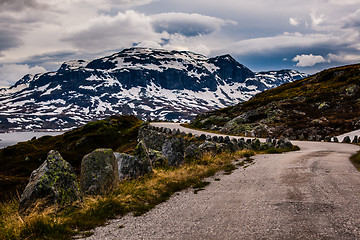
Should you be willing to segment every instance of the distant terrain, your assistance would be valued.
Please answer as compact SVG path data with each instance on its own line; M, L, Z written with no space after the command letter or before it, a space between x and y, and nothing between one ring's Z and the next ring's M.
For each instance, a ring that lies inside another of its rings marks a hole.
M274 89L268 90L258 94L248 101L229 107L199 115L191 124L192 127L216 130L221 132L230 134L251 135L261 137L274 137L285 136L293 139L322 140L327 136L334 136L355 130L360 128L360 64L344 66L322 71L306 78L282 85Z
M187 122L198 114L208 111L234 105L249 99L257 93L308 76L293 70L286 70L254 73L229 55L208 58L202 55L185 51L172 51L144 48L130 48L109 56L89 61L81 60L76 60L63 63L57 71L33 75L26 75L13 86L7 89L0 89L0 131L15 130L20 131L42 129L60 129L64 130L116 114L132 114L143 120L155 119Z

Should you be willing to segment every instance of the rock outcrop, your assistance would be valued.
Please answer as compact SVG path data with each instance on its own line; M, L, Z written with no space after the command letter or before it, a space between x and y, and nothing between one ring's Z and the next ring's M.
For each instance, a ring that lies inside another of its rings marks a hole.
M55 204L62 206L69 204L81 198L78 184L77 183L75 172L68 162L63 159L59 152L52 150L48 154L46 159L40 167L32 172L29 182L21 196L19 207L20 214L25 215L32 211L39 199L41 204L40 208L44 208L50 205Z
M119 180L118 169L118 162L117 162L112 149L96 149L96 150L87 155L82 159L81 166L81 177L80 181L81 189L83 193L89 195L104 194L116 188L118 184Z

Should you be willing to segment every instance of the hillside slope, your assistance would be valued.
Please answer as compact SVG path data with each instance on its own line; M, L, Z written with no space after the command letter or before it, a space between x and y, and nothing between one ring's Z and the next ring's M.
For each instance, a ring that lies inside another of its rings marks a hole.
M90 61L78 60L63 63L57 71L33 75L27 75L10 88L0 90L0 130L64 129L82 125L87 122L117 114L132 114L143 120L153 119L183 121L188 121L199 113L233 105L247 100L257 93L306 76L306 75L293 70L289 70L255 73L237 61L229 55L208 58L202 55L185 51L168 51L159 49L139 48L130 48L109 56Z
M248 101L234 106L200 115L192 122L192 126L197 128L218 130L224 133L228 133L250 135L255 135L260 137L275 136L273 137L285 136L295 139L321 140L328 136L334 136L360 128L360 64L339 67L326 70L301 80L285 84L281 86L258 94Z
M5 197L8 193L14 193L15 190L24 188L29 179L31 172L39 167L47 157L47 153L51 150L58 150L64 158L74 167L76 172L79 173L82 157L98 148L111 148L115 151L124 152L130 152L136 147L138 131L142 121L133 116L113 116L103 120L89 123L81 127L57 136L43 136L41 138L19 143L15 145L0 149L0 191L1 193L0 200Z

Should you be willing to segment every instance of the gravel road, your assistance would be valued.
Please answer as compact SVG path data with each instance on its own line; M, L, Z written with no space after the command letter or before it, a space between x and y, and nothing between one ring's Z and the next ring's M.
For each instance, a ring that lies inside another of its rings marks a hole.
M148 213L140 217L126 216L122 218L109 221L108 225L96 229L95 234L87 239L360 239L360 174L349 161L349 157L357 151L360 147L348 144L292 141L302 150L284 154L262 155L254 156L255 164L245 169L241 168L236 170L230 175L220 175L221 181L213 181L206 189L195 194L192 190L185 190L175 195L168 201L159 205ZM182 129L179 125L165 123L166 127L175 127L185 131L196 133L195 130ZM161 122L152 125L164 126Z

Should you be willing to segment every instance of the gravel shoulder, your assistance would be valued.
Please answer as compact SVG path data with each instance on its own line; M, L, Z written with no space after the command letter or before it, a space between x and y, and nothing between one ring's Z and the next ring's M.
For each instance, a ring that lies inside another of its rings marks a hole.
M239 168L230 175L219 175L220 181L213 181L206 189L195 194L191 189L185 190L175 195L168 201L157 206L150 212L139 217L129 215L122 218L109 221L108 225L96 229L95 234L87 239L360 239L360 205L358 201L360 197L360 174L353 166L349 160L350 156L359 150L358 146L348 144L293 141L302 150L283 154L263 155L254 156L255 164L245 169ZM182 130L195 133L196 130L181 129L177 126L171 125Z

